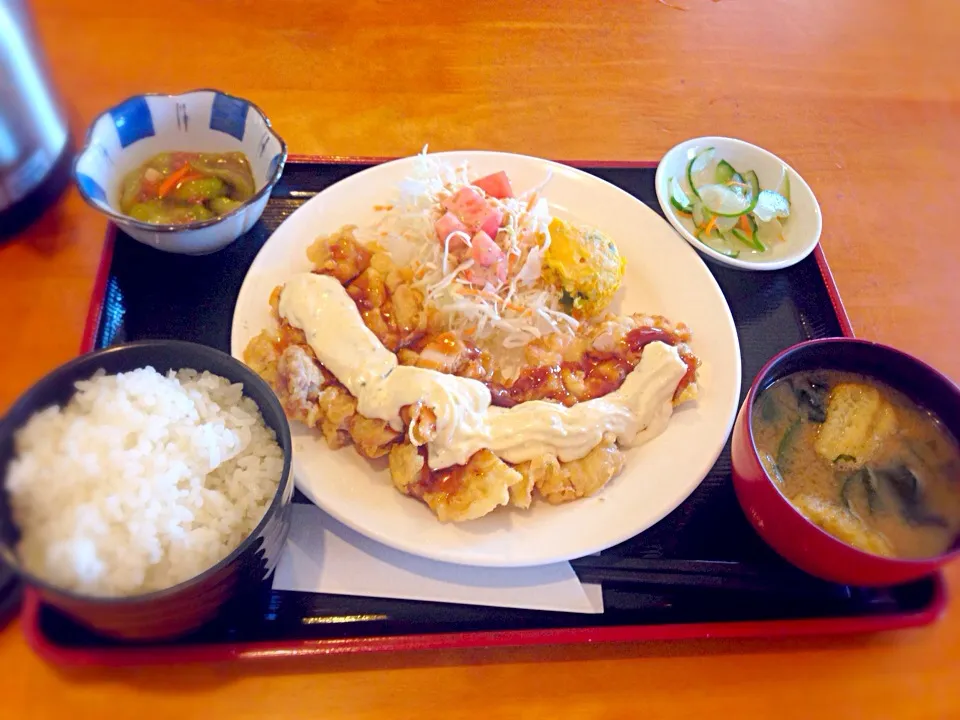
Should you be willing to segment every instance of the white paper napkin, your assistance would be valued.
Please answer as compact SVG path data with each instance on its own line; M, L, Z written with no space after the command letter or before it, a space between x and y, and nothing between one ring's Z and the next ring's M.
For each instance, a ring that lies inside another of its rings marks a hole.
M292 509L292 525L288 541L274 576L273 589L281 590L324 593L582 613L603 613L603 600L599 586L582 585L569 564L565 562L530 568L484 568L437 562L418 557L384 546L346 527L310 504L295 504Z

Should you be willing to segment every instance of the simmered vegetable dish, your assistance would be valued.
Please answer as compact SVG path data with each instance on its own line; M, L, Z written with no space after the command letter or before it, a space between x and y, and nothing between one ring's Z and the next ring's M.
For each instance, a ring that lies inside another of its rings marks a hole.
M793 374L775 383L758 396L753 415L753 434L762 462L785 496L808 518L839 539L865 551L888 556L910 558L936 556L949 548L960 530L960 448L939 420L897 391L869 377L835 370Z
M182 224L205 220L226 214L239 206L254 194L256 189L249 162L242 152L212 153L165 152L157 154L124 178L120 192L120 208L122 212L140 221L162 224Z

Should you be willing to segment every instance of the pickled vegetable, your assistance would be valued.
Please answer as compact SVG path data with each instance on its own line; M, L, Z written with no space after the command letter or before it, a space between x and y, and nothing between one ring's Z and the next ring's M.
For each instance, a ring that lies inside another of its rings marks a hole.
M718 157L715 148L709 147L696 153L688 162L682 177L668 179L671 207L685 219L693 221L693 236L715 251L730 257L738 257L743 250L750 256L756 256L767 252L769 248L784 242L783 229L791 214L789 175L784 167L776 190L761 190L757 174L753 170L739 171L725 159Z

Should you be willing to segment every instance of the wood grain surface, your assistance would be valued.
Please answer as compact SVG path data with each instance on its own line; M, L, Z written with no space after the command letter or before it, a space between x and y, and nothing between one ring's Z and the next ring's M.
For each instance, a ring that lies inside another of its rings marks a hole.
M960 185L955 156L960 144L960 5L952 0L668 0L575 0L544 2L312 2L308 0L223 1L39 0L33 3L39 34L79 139L93 116L132 93L214 87L251 99L265 110L294 153L390 156L415 152L426 142L435 150L473 148L506 150L564 159L650 160L687 137L710 134L739 136L781 155L805 177L820 200L824 218L823 244L858 335L900 346L960 379L956 313L960 305L960 248L953 216ZM0 716L88 718L418 717L481 718L747 717L960 718L960 605L957 601L940 623L926 629L869 637L483 650L326 659L297 664L147 669L60 671L44 664L25 646L16 623L0 632ZM29 231L0 247L0 296L5 334L0 409L38 378L76 353L106 224L72 191ZM960 566L948 572L953 593L960 589Z

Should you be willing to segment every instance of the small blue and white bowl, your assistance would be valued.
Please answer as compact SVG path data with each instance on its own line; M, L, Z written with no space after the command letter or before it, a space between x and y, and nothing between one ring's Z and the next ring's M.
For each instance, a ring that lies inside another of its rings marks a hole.
M201 255L217 251L245 234L260 218L272 189L282 174L287 155L286 143L273 130L267 116L254 104L219 91L204 89L176 95L146 94L131 97L100 115L89 130L84 147L74 164L74 175L81 194L87 203L109 217L121 230L142 243L167 252ZM158 153L167 151L204 152L242 151L250 161L257 192L241 206L223 216L187 224L154 224L133 219L119 211L120 186L124 176Z

